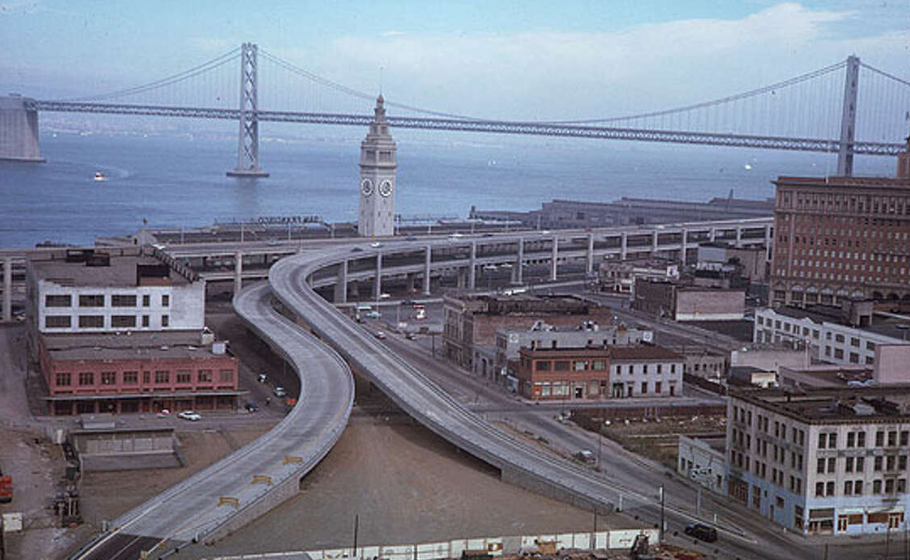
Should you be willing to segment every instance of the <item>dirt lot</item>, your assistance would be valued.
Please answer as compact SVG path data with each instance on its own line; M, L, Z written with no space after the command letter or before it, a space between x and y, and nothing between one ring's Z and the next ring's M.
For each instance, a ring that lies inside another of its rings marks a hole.
M675 471L678 460L678 436L688 434L720 433L725 432L725 416L698 416L689 418L641 419L615 420L603 426L603 435L619 443L628 450L658 462ZM587 429L597 431L596 425L579 416L574 420Z
M456 538L590 530L593 522L592 513L523 490L500 481L495 470L456 449L427 430L399 416L357 414L339 442L326 458L305 480L301 494L255 522L209 548L188 549L181 552L181 557L200 558L272 551L307 550L351 545L353 537L354 516L359 516L358 543L363 544L381 544L429 542ZM598 527L629 527L630 520L616 516L598 516Z

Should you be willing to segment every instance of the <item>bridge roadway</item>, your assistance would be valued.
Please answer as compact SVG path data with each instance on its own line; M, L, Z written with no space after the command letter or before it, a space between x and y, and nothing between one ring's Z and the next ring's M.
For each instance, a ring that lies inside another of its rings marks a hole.
M337 441L347 424L354 400L354 384L350 369L338 354L273 309L270 304L271 295L265 283L244 289L234 300L235 309L246 324L288 361L297 372L301 383L301 398L287 416L271 430L253 442L123 515L112 523L110 529L73 557L82 560L100 560L117 557L133 557L136 542L157 542L163 548L181 546L189 541L214 539L251 521L299 492L299 480L320 462ZM220 504L222 497L236 498L237 503L227 500ZM271 478L253 481L257 474Z

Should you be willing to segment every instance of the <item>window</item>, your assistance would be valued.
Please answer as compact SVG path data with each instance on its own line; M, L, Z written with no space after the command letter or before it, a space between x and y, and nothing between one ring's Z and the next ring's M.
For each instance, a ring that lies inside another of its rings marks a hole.
M828 439L828 448L832 449L836 449L837 445L837 434L835 433L830 433Z
M116 372L101 372L101 385L116 385L116 376L117 378Z
M145 293L142 297L142 303L143 307L149 307L150 305L150 295Z
M169 371L164 371L160 370L155 372L155 384L166 384L170 382L170 378Z
M87 295L79 295L79 307L104 307L104 299L105 299L103 294L98 294L94 295L91 294Z
M855 460L855 468L856 472L861 473L864 471L864 457L856 457Z
M569 371L569 362L566 360L555 360L554 363L554 371Z
M49 315L45 317L45 328L67 328L71 327L71 316L63 316Z
M827 434L822 433L818 433L818 448L820 449L824 449L826 448L827 440Z
M71 386L71 373L57 373L55 376L55 386Z
M888 441L887 446L889 447L893 447L897 445L897 431L889 431L888 434Z
M827 472L832 473L836 472L836 457L829 457L827 460Z
M660 394L662 390L662 383L663 382L657 381L654 386L654 392Z
M884 445L884 432L880 430L876 432L875 442L875 446L878 447L883 447Z
M874 457L874 464L873 468L875 472L879 472L882 471L883 462L883 458L881 456L878 456Z
M78 318L79 328L104 328L104 315L80 315Z
M853 472L854 466L854 458L852 457L846 457L845 460L845 472Z
M847 435L847 441L846 446L847 448L851 448L855 447L856 439L856 433L850 431Z
M111 297L111 307L136 307L137 303L137 296L130 294L113 294Z
M188 370L177 370L176 375L176 382L182 384L191 383L191 372Z
M826 485L826 495L831 496L835 495L835 485L834 481L828 481Z
M862 480L855 480L853 486L853 494L856 495L862 495L863 491L863 486L864 484Z
M857 432L857 447L865 448L866 444L866 433L864 432Z
M162 315L161 320L161 326L164 327L168 327L169 325L169 316L167 315Z
M94 372L79 372L79 386L87 386L94 385Z
M852 495L853 487L853 481L845 481L844 484L844 495L848 495L846 496Z
M45 296L45 307L71 307L72 303L72 299L70 295L56 295L50 294Z
M136 316L128 315L113 315L111 318L111 328L134 328L136 325Z
M541 360L535 362L535 370L538 371L549 371L550 369L550 362L548 361Z
M907 446L908 444L908 439L910 439L910 432L904 430L900 432L900 446Z
M162 294L161 297L161 303L162 307L169 307L169 295L167 294Z
M572 367L573 371L586 371L588 362L584 360L576 360L572 362Z
M198 382L211 382L213 379L213 374L212 370L204 369L206 370L198 370Z
M894 479L886 479L885 482L885 492L886 494L890 494L894 493L895 481Z
M592 369L594 370L601 371L606 369L606 361L604 360L593 360Z
M643 394L647 394L648 390L648 386L647 382L642 382L641 385L640 393Z
M149 327L150 325L150 319L148 315L143 315L142 318L142 327Z
M905 455L901 455L899 456L898 457L898 470L906 470L907 466L907 456Z
M818 458L817 461L817 473L820 474L824 474L825 472L825 464L826 466L825 458Z
M123 385L134 385L138 384L138 371L124 371L123 374Z
M822 482L817 482L815 488L815 495L816 497L820 497L824 496L824 483Z
M142 375L143 384L147 384L146 385L150 384L150 372L146 371L144 371Z
M219 382L229 382L233 381L233 371L229 369L223 369L219 371Z
M872 493L875 494L881 494L882 490L882 481L880 480L874 480L873 483L873 488Z

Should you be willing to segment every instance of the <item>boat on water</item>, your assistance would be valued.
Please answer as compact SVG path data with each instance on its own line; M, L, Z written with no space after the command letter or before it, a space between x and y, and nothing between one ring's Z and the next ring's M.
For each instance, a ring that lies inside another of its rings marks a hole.
M94 181L98 181L98 182L107 180L106 179L106 175L99 171L94 173Z

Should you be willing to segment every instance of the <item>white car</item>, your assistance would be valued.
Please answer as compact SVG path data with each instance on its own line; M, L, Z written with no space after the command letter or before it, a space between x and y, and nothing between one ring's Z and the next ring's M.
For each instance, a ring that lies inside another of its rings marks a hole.
M374 248L378 248L382 247L382 243L377 241L378 242L374 242L370 243L370 247Z
M193 411L183 411L178 414L179 418L190 421L199 421L203 418L201 415Z
M287 393L286 394L286 390L282 387L278 386L276 387L275 387L273 392L276 397L285 397Z

